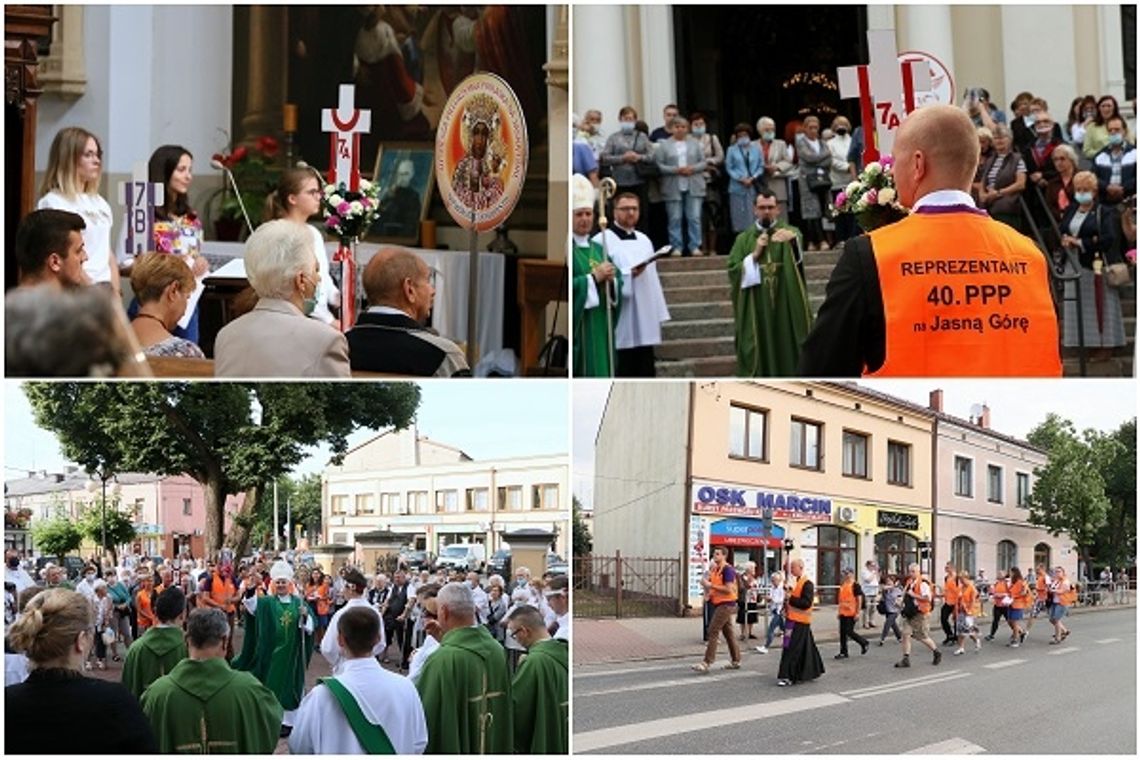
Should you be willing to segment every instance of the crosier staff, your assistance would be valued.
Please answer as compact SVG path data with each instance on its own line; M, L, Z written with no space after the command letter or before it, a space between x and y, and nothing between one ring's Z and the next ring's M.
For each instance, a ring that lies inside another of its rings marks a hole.
M604 263L613 263L608 251L608 239L605 233L608 226L608 220L606 214L606 204L617 192L616 181L608 177L601 180L598 189L598 225L602 233L601 237L602 241ZM609 373L612 378L615 374L615 361L613 331L613 316L614 296L612 283L607 283L605 287L607 328L606 332L607 348L609 363Z

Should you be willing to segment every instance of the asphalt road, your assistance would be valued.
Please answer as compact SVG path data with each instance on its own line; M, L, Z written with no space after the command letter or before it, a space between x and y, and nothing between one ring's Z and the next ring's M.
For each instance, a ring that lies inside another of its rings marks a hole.
M578 753L733 754L737 753L928 754L1136 754L1136 609L1068 617L1072 634L1062 645L1047 645L1052 629L1042 619L1020 649L1007 648L1001 633L978 654L951 655L952 648L943 648L942 665L932 667L930 651L918 645L912 650L910 670L892 668L902 650L892 639L862 656L853 644L851 659L836 662L838 643L824 643L820 649L827 672L817 681L785 688L777 687L778 648L763 656L750 649L737 672L719 669L728 658L722 639L717 663L707 676L692 672L689 659L573 668L573 752Z

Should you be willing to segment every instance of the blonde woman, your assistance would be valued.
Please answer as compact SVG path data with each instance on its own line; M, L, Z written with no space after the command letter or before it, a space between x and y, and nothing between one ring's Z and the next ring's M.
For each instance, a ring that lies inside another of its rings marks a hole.
M116 257L111 246L112 213L109 204L98 192L102 168L102 149L98 138L87 130L77 127L67 127L58 132L52 142L37 209L54 209L76 213L83 218L86 226L82 233L87 259L83 267L93 283L102 284L112 290L117 298L121 299L120 277Z
M184 316L190 297L197 284L192 272L181 257L152 252L138 257L131 270L130 281L139 303L138 311L131 323L132 329L147 356L168 357L205 358L203 351L194 343L173 333L179 321Z

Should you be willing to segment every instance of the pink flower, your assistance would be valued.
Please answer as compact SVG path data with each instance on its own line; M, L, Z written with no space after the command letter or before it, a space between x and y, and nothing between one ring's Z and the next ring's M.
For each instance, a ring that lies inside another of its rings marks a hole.
M837 208L841 207L845 205L847 200L847 195L845 191L840 191L836 197L835 201L835 205Z
M372 208L372 204L371 200L365 197L361 199L362 206L366 209Z
M875 188L871 188L864 196L864 197L868 205L875 205L878 200L878 192Z
M884 168L893 166L893 156L889 155L881 156L880 162Z
M341 219L335 215L331 215L326 220L326 226L331 229L335 229L337 227L341 224Z
M1137 254L1136 250L1134 247L1125 253L1125 257L1128 262L1132 264L1136 264Z
M337 213L343 216L350 214L351 208L350 203L347 201L342 201L336 208Z

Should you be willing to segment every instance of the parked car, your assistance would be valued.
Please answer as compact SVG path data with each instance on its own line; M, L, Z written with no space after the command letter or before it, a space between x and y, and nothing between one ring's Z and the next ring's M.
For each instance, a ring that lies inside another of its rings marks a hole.
M512 557L510 548L499 548L488 561L488 574L498 574L507 579L512 573Z
M479 544L455 544L444 547L441 551L436 564L437 568L445 568L449 571L458 570L464 572L482 572L486 564L485 546Z
M550 573L556 576L568 574L568 565L566 561L558 555L553 553L548 553L546 560L546 572Z
M435 570L435 554L424 550L410 550L401 553L399 558L401 565L405 565L410 572L419 572L424 570L431 571Z

